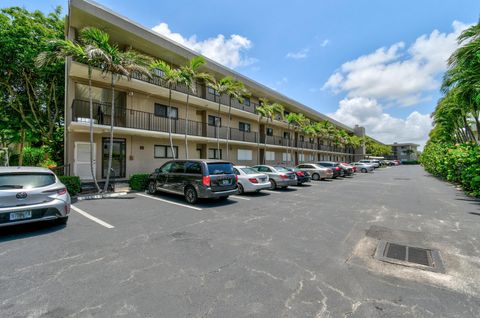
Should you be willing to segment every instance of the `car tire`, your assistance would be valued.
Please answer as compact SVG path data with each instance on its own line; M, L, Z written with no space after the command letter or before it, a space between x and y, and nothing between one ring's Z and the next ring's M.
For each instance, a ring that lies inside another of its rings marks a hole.
M243 194L244 193L244 189L242 185L239 183L238 184L238 192L239 194Z
M312 180L316 181L320 180L320 177L318 173L314 173L312 176Z
M272 179L270 179L270 183L271 185L270 189L274 190L275 188L276 190L277 186L276 182Z
M184 193L185 197L185 200L190 204L195 204L198 200L198 195L196 191L193 187L190 186L186 188Z
M157 191L157 186L156 181L150 181L148 187L148 193L152 195L156 193Z
M363 173L367 173L368 172L366 168L362 168L361 171Z

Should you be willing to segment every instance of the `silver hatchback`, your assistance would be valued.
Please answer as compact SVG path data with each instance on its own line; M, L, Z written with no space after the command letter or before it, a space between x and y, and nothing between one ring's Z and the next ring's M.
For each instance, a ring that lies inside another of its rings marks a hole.
M65 185L61 183L56 175L50 169L35 167L0 167L0 227L12 225L43 221L54 220L62 224L66 224L70 210L71 201Z
M297 185L297 179L296 174L283 167L279 166L259 165L252 167L259 172L268 175L271 186L271 189L282 188L286 188L292 185Z

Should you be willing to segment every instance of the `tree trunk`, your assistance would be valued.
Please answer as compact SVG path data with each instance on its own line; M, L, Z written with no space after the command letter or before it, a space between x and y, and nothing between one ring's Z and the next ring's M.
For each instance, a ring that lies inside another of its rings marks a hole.
M110 130L109 147L108 164L106 180L104 187L104 192L107 192L108 190L109 183L110 179L112 166L113 146L113 141L115 110L115 77L113 73L112 74L111 80L112 94L111 113L110 124Z
M168 122L169 134L169 141L172 154L173 158L173 160L176 160L176 156L177 157L174 149L172 133L172 119L170 114L171 110L172 89L171 84L170 83L169 86L169 99L167 113Z
M263 163L264 165L266 164L266 160L267 144L267 139L268 137L266 132L268 123L268 117L267 119L267 123L266 121L265 129L264 134L265 132L264 145L264 152Z
M226 144L227 149L226 150L226 160L229 160L229 145L230 133L231 127L230 129L231 121L231 99L230 97L230 102L228 116L227 134L226 139L227 143Z
M188 92L187 95L186 106L185 123L185 156L187 160L189 159L188 146L188 114L189 98L190 94Z
M19 153L19 166L21 166L23 165L24 151L25 135L25 132L24 128L20 128L20 136Z
M97 192L101 192L101 190L97 182L96 176L96 172L94 170L93 144L94 143L93 126L93 106L92 89L92 85L91 81L92 69L90 65L88 68L89 96L89 112L90 120L89 124L90 146L90 167L92 178L93 181L97 190Z
M219 131L220 116L221 100L221 96L219 96L218 110L217 114L218 118L215 122L216 135L217 139L217 155L221 154L220 153L220 144L219 140L220 140L219 136L220 130Z
M258 124L258 134L256 139L257 143L257 164L260 164L260 126L261 118L259 115Z

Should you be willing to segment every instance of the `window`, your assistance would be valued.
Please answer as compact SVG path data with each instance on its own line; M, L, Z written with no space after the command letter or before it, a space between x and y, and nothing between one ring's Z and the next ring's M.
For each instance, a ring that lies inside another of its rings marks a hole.
M168 106L156 103L155 104L154 112L155 116L157 116L167 118L167 111L169 108ZM170 111L168 113L170 118L174 119L178 119L178 108L174 107L170 107Z
M171 172L172 173L184 173L185 171L185 162L183 161L176 161L172 163Z
M216 96L220 96L220 95L217 91L210 87L208 87L208 93Z
M291 161L291 154L289 153L283 153L282 156L283 161Z
M244 98L244 105L249 106L251 105L250 99L248 98Z
M252 160L252 150L238 149L237 152L238 150L237 156L237 160Z
M54 173L12 173L0 175L0 185L1 189L29 189L43 187L51 185L55 183L56 179Z
M309 156L309 161L314 161L314 156L315 155L311 154Z
M273 128L267 128L266 131L266 135L269 136L273 136Z
M155 145L154 148L154 158L173 158L171 147L166 145ZM174 146L175 157L178 158L178 146Z
M261 166L256 169L260 172L272 172L270 168L263 166Z
M208 159L222 159L222 149L210 148L208 151Z
M272 161L276 160L275 159L275 152L271 151L266 151L265 154L265 160Z
M240 122L239 125L239 129L240 131L249 132L251 131L251 125L248 123Z
M230 163L209 163L207 164L208 168L208 171L210 175L229 174L233 174L233 165Z
M154 74L155 75L159 77L162 77L163 79L164 75L164 72L162 70L155 68L152 70Z
M301 142L304 142L304 137L305 136L301 135L300 134L299 139Z
M258 172L258 171L252 168L248 167L246 168L239 168L246 174L257 174Z
M305 157L304 154L301 153L297 156L299 157L299 161L303 161L301 162L305 161Z
M202 172L202 167L200 163L198 162L187 162L185 166L186 169L186 173L191 174L201 174Z
M159 169L160 174L161 173L170 173L173 162L170 162L165 164Z
M284 135L284 139L290 139L290 133L288 132L284 132L283 137Z
M210 115L208 117L208 125L211 126L216 126L221 127L221 118L216 116Z

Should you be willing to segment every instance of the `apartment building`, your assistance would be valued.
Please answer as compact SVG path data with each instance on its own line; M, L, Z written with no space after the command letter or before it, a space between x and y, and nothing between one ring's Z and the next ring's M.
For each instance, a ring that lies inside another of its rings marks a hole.
M187 89L182 86L174 86L170 108L168 104L169 90L160 73L150 78L134 73L131 79L120 78L116 81L115 90L114 143L112 172L115 178L128 178L132 173L150 172L172 158L172 152L169 147L169 124L178 158L185 158L188 150L188 158L219 158L243 165L252 165L264 162L268 164L296 164L300 162L323 160L350 161L362 158L365 153L364 146L356 149L334 145L330 140L303 135L278 118L272 122L260 120L256 112L261 97L283 104L287 112L299 112L314 121L327 120L350 134L364 136L365 132L362 127L349 127L211 60L206 63L202 70L210 73L218 79L228 75L242 81L252 96L241 103L226 96L221 96L203 83L198 82L196 94L190 95L188 111L186 107ZM89 26L97 27L109 33L111 40L121 48L130 47L143 53L163 60L174 66L182 65L198 54L96 3L83 0L70 0L66 26L67 38L75 40L80 29ZM70 59L66 65L65 130L65 163L70 165L72 173L84 180L91 179L90 168L88 79L88 67ZM94 68L92 76L94 143L95 171L99 180L106 176L112 95L109 76ZM227 127L229 107L231 105L231 125ZM221 105L220 117L217 112L219 100ZM229 134L229 148L225 141ZM185 133L189 139L185 143ZM221 150L216 150L219 142Z
M391 144L392 150L392 155L391 159L398 160L417 160L418 158L418 149L416 149L420 146L418 144L410 143L398 143L394 142L396 143Z

